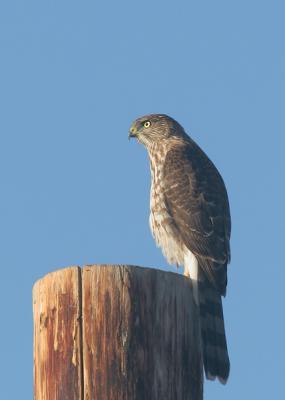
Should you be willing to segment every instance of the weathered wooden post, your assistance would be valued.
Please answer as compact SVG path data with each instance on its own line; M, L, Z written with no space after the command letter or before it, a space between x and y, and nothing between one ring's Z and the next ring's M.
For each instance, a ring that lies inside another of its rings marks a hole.
M202 400L203 378L197 306L193 303L191 282L181 275L153 269L128 266L119 266L95 265L82 268L72 267L51 273L35 284L33 291L34 325L34 400Z

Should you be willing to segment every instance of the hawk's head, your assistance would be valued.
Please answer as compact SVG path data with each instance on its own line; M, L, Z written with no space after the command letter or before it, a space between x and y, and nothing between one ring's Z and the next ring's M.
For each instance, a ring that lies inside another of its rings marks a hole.
M180 124L172 118L166 115L162 114L151 114L139 118L134 121L130 129L129 134L129 138L135 137L143 144L147 147L156 142L169 139L173 137L185 137L187 136L184 130Z

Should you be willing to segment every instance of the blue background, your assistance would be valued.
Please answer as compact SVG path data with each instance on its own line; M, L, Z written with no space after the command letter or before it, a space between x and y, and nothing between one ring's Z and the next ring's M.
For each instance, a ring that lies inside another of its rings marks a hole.
M284 391L284 227L284 96L285 90L284 1L268 1L149 1L19 1L11 0L0 4L0 163L1 185L0 209L1 271L1 331L0 397L4 399L32 399L32 284L51 270L70 265L97 263L126 263L170 269L152 240L148 225L150 176L146 150L136 142L127 140L128 129L134 119L146 113L167 113L177 119L208 154L222 173L228 189L233 219L232 250L228 294L224 303L228 341L232 367L228 384L205 383L205 399L281 399Z

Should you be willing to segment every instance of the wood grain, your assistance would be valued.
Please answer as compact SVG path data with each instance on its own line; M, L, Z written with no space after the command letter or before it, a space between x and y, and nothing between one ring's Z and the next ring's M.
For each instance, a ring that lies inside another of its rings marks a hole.
M83 269L82 279L83 307L83 345L84 391L86 400L197 400L202 399L203 383L198 315L198 311L193 301L190 281L183 276L153 269L125 266L88 266Z
M202 400L203 382L198 311L192 296L192 288L189 279L177 274L146 268L112 265L95 265L82 268L73 267L57 271L48 275L36 283L33 290L34 334L34 400Z
M80 319L81 307L81 283L80 268L76 267L71 267L54 272L49 274L35 284L33 290L34 337L34 396L35 400L83 400L82 393L82 374L81 345L82 341L81 337L81 323Z

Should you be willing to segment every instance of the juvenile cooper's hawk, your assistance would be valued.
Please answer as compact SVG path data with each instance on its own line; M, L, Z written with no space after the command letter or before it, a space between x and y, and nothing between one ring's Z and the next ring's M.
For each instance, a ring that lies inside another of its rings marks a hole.
M222 178L215 166L201 149L185 132L181 125L173 119L166 115L147 115L136 120L130 128L129 137L136 137L147 149L149 156L152 181L150 199L150 227L156 242L170 264L184 266L184 274L192 280L194 298L200 309L200 321L203 350L203 360L206 377L211 380L218 378L223 384L228 380L230 366L225 333L221 296L225 296L227 281L227 265L230 260L230 239L231 223L229 205L226 189Z

